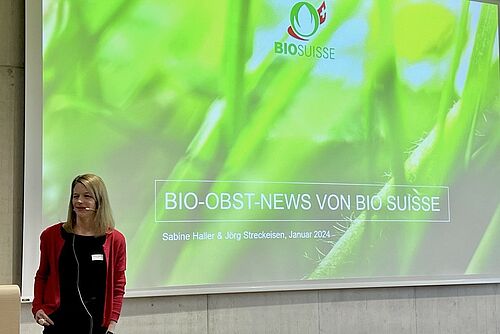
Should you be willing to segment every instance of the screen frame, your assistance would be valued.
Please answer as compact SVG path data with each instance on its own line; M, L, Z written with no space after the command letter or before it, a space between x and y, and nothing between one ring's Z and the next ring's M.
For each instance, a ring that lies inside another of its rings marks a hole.
M26 270L25 265L25 256L33 257L33 252L38 252L38 245L33 245L33 240L38 240L37 230L25 227L30 223L34 222L41 226L42 199L42 128L43 96L42 67L43 63L42 56L42 0L34 1L25 0L26 34L25 56L26 62L25 97L24 191L22 266L22 302L29 302L33 300L32 284L35 270ZM126 292L126 297L138 297L235 293L277 291L332 289L355 288L365 288L411 286L426 286L500 283L500 276L479 275L459 276L444 276L434 279L420 277L407 277L399 279L393 277L387 278L382 277L351 279L331 279L304 281L284 281L240 284L175 286L163 288L143 290L130 290ZM500 0L469 0L473 2L486 3L497 5L498 18L500 23ZM500 40L500 28L498 34ZM27 250L28 244L31 249Z

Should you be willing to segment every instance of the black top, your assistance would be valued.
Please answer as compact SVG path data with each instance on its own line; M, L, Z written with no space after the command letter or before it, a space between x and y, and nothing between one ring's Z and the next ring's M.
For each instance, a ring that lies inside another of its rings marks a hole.
M104 309L105 290L106 278L106 261L103 248L105 240L105 236L96 237L92 236L82 236L69 233L62 229L62 235L65 241L59 260L60 290L61 301L59 310L60 318L64 324L66 319L71 319L69 324L73 329L78 328L86 328L85 333L89 333L91 319L94 334L101 327Z

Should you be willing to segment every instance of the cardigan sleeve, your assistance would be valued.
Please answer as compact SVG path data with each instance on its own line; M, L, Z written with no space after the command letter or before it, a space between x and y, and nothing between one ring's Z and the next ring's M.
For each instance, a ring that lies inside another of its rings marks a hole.
M47 233L45 230L40 236L40 260L38 269L35 276L34 289L34 298L32 304L32 312L34 316L38 310L43 309L43 298L47 283L50 272L50 264L48 250L48 246ZM48 311L44 310L46 312Z
M123 297L125 292L126 279L125 275L126 265L126 244L125 237L121 233L117 232L114 255L115 255L114 261L113 276L113 293L112 310L110 320L114 321L118 321L121 311L123 301Z

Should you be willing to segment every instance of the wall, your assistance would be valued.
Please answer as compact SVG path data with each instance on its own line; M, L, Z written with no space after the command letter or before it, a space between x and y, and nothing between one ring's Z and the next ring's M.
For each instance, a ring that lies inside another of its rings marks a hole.
M431 287L412 287L281 292L144 298L126 299L118 329L118 333L211 333L398 333L426 334L437 333L500 333L500 301L499 284L482 285ZM22 196L24 85L24 2L20 0L0 0L0 284L20 283L22 213ZM21 333L41 333L41 328L33 321L30 311L30 305L22 304Z
M117 332L125 334L150 333L208 333L212 334L235 333L245 334L266 333L291 333L304 334L335 333L431 334L436 333L465 334L500 333L500 298L497 284L472 286L420 287L307 291L166 297L126 299ZM28 305L23 305L22 316L22 334L40 333L39 326L33 322Z
M21 1L7 0L0 0L0 7L0 283L18 282L20 278L22 202L23 190L22 182L23 174L23 149L24 77L24 7Z

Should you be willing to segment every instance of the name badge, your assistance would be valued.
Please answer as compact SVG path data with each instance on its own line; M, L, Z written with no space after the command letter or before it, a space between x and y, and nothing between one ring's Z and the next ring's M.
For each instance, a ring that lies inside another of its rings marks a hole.
M91 257L92 257L92 261L103 261L104 259L104 258L103 254L92 254Z

